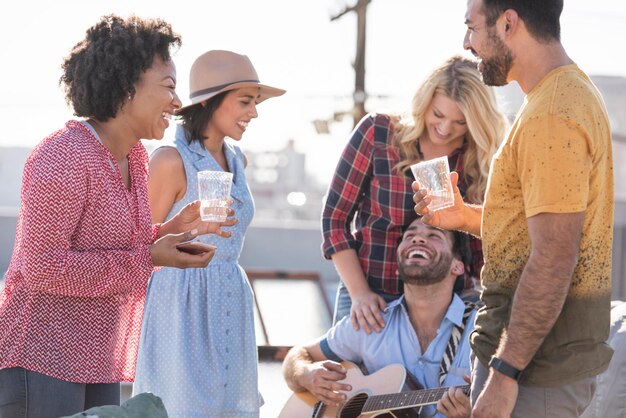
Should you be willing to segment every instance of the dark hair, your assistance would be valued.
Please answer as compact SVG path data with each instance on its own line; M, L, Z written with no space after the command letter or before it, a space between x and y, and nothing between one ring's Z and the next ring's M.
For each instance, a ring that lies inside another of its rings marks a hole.
M515 10L524 23L530 34L540 41L560 40L560 16L563 9L563 0L483 0L483 13L485 14L487 26L493 26L502 13L509 9Z
M143 19L132 15L126 19L112 14L101 17L99 22L87 30L85 38L74 46L62 65L63 73L58 84L64 85L66 103L73 107L75 116L95 118L102 121L115 117L127 97L135 94L135 85L142 74L151 67L157 54L163 61L170 61L170 46L181 46L181 37L171 29L171 25L160 19Z
M454 290L455 293L461 293L465 286L465 275L468 274L475 277L475 272L473 272L473 264L472 262L473 258L469 242L469 237L466 233L458 231L449 231L452 232L453 240L452 254L463 262L465 268L464 270L464 274L457 276L457 280L455 281Z
M180 118L182 127L184 128L186 134L186 138L189 143L196 140L201 141L206 138L204 134L207 125L216 110L222 103L225 97L231 91L225 91L214 96L207 101L205 105L199 103L185 108L177 112L177 116Z

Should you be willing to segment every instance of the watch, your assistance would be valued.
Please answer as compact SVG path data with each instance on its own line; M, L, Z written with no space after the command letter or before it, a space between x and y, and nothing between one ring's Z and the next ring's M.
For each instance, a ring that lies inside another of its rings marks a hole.
M522 372L522 370L517 369L508 363L495 356L492 356L488 364L488 366L509 377L519 382Z

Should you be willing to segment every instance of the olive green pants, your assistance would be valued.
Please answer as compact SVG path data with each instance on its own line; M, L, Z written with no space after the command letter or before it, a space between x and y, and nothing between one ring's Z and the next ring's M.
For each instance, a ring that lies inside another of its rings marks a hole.
M585 410L590 403L596 390L596 376L579 380L571 384L558 387L529 387L520 385L517 401L511 416L513 418L572 418L579 417ZM472 353L471 358L471 401L473 406L485 384L489 371Z

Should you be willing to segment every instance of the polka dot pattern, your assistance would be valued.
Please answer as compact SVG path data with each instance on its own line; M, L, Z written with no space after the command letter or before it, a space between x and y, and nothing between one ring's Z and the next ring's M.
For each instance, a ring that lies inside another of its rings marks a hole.
M216 245L218 249L208 267L201 269L187 269L165 268L155 271L150 281L142 329L134 393L151 392L162 398L170 417L258 417L261 400L258 389L257 354L253 310L253 294L244 271L237 263L243 244L245 232L254 215L254 205L245 176L242 151L237 147L226 143L225 150L229 168L233 173L232 198L238 224L230 228L233 237L227 239L210 235L199 237L202 241ZM222 169L197 140L188 145L179 125L174 145L183 159L187 180L187 192L183 199L174 205L168 217L172 216L188 203L198 198L197 171Z

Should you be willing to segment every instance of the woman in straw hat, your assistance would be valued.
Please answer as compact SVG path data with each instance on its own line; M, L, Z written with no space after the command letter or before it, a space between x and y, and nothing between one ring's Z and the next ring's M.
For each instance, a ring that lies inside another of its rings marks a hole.
M468 202L481 203L484 195L490 161L505 133L506 120L498 110L494 92L483 83L474 61L458 56L453 56L429 74L414 95L411 110L404 115L373 113L365 116L356 128L340 160L329 188L322 216L323 242L323 255L333 261L341 279L336 300L335 321L349 315L354 327L363 328L366 332L379 331L384 325L381 314L387 303L397 298L403 291L401 281L397 278L395 251L403 230L416 218L411 184L414 179L409 167L415 163L447 155L450 168L458 173L461 193ZM477 295L472 289L482 263L482 252L479 239L472 239L474 266L466 277L466 293L475 299ZM353 222L356 226L356 233L352 231Z
M262 400L258 392L257 377L257 351L254 326L253 295L244 271L238 263L246 230L253 217L254 205L245 174L246 160L240 148L224 139L240 140L252 119L257 118L257 105L268 98L281 95L286 91L261 84L254 68L247 56L228 51L212 50L196 58L190 72L190 104L177 111L182 121L177 129L173 146L159 148L151 155L149 190L153 221L160 222L167 220L188 203L198 199L197 172L205 170L232 172L233 180L231 194L239 222L232 229L232 237L227 240L217 237L200 237L202 241L216 246L217 250L210 266L202 269L185 269L165 268L154 272L150 282L142 328L134 393L151 392L162 398L170 417L257 417Z
M120 404L120 381L133 381L145 291L153 266L205 267L214 254L191 255L178 251L174 246L198 234L216 230L219 225L200 222L198 202L180 208L182 213L159 225L152 225L148 200L147 170L148 156L139 139L161 139L168 125L168 120L181 103L175 91L176 71L170 56L170 48L180 45L180 38L165 21L108 15L92 26L64 60L61 81L65 88L67 101L82 119L67 122L64 127L42 140L26 161L22 184L22 202L17 226L15 247L0 300L0 417L31 417L44 418L71 415L95 406Z

